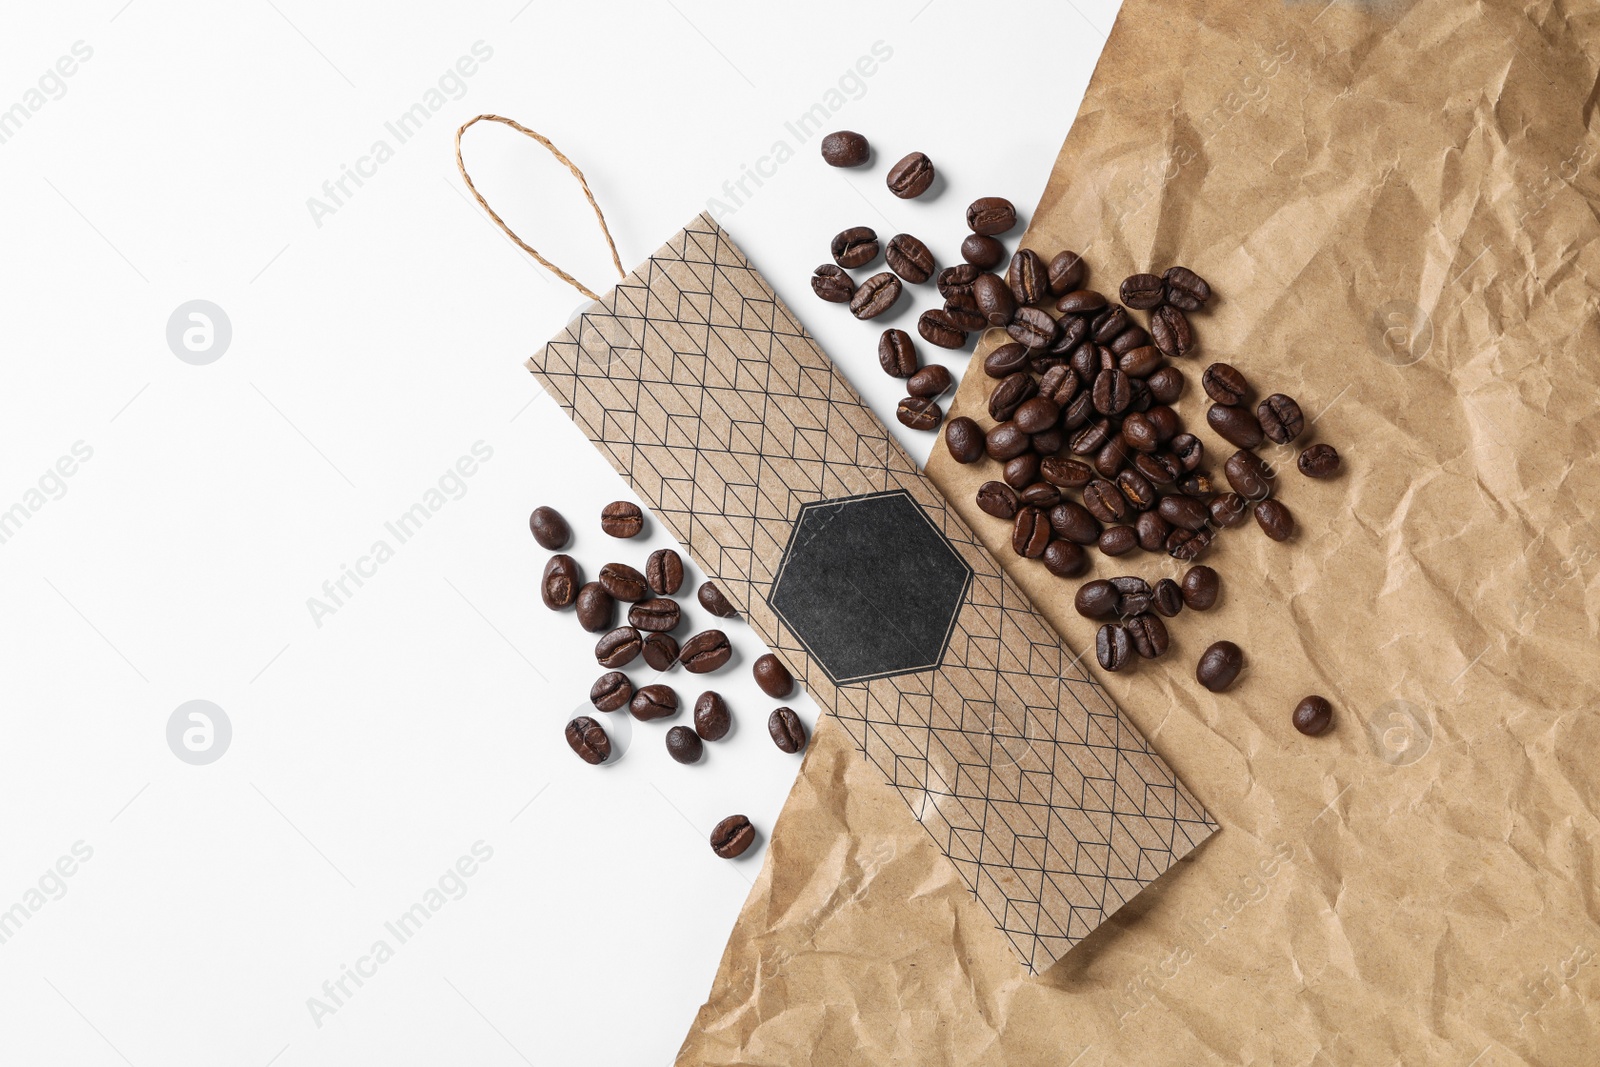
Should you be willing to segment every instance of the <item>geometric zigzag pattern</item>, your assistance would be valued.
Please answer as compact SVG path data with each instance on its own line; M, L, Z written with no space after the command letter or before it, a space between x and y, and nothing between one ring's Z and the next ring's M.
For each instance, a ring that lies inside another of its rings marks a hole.
M1211 818L1107 696L893 439L823 351L714 220L703 214L572 323L528 363L554 397L674 534L906 803L1013 946L1030 973L1042 971L1217 828ZM767 602L801 504L900 489L920 505L975 573L941 664L928 671L835 686Z

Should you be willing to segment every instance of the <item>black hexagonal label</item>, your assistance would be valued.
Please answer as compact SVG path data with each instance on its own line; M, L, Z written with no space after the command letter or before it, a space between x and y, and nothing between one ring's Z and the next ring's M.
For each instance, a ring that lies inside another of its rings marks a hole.
M973 572L926 514L904 490L802 504L767 601L837 685L932 669L940 663Z

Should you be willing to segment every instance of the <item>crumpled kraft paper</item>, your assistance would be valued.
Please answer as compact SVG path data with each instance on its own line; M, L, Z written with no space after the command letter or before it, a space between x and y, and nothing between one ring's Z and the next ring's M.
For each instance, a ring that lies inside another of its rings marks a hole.
M1304 1064L1589 1065L1600 1061L1600 907L1596 891L1600 665L1597 661L1600 333L1597 328L1600 6L1569 3L1299 3L1127 0L1023 245L1084 252L1094 286L1111 293L1127 273L1182 262L1209 279L1218 295L1194 320L1201 341L1178 412L1205 441L1215 470L1229 449L1206 429L1198 373L1212 359L1232 361L1262 391L1294 394L1315 423L1305 440L1333 443L1346 459L1341 478L1315 483L1292 470L1292 451L1267 449L1300 532L1281 546L1249 526L1223 532L1209 556L1225 588L1217 608L1172 619L1173 653L1103 682L1224 828L1039 977L1029 978L920 828L832 725L825 725L773 835L769 857L678 1061L685 1064ZM1073 648L1087 647L1093 626L1070 610L1071 584L1010 555L1004 530L970 503L985 472L952 464L938 447L928 472ZM1192 679L1197 653L1220 637L1244 647L1248 671L1229 693L1210 695ZM1337 710L1331 735L1306 739L1291 729L1289 710L1306 693L1326 694ZM1172 574L1172 561L1141 555L1097 562L1094 574ZM982 371L970 369L953 407L984 422Z

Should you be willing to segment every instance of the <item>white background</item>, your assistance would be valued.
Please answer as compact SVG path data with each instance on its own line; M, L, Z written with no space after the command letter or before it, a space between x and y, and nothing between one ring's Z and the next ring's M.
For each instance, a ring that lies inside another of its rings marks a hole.
M0 146L4 225L0 508L27 512L0 545L5 734L0 749L0 911L21 903L28 917L0 946L0 1064L669 1063L702 1000L765 849L726 863L705 845L710 826L736 810L769 830L800 764L765 737L770 708L747 674L760 643L736 621L737 666L711 677L739 724L697 767L668 760L661 725L603 716L625 758L602 770L578 762L560 736L597 673L590 634L540 606L528 510L547 502L571 518L586 569L671 543L657 524L640 544L600 536L597 509L629 491L521 366L585 301L514 248L464 195L451 155L455 126L478 112L505 113L545 133L585 169L630 269L718 196L724 224L919 459L934 441L892 423L899 388L876 369L877 331L811 296L807 280L837 229L859 224L922 235L943 263L955 262L965 203L987 193L1035 204L1115 15L1115 0L1038 5L919 0L777 9L723 0L418 4L108 0L10 6L0 42L0 106L29 112ZM535 145L500 126L477 126L466 150L478 186L527 240L601 291L614 279L596 228L569 176ZM828 97L878 41L892 53L868 77L846 82L831 127L862 130L878 148L871 168L836 172L784 125ZM173 709L195 698L216 702L232 722L231 746L207 767L180 762L165 739ZM215 302L231 321L231 345L209 366L180 362L166 342L168 316L193 298ZM384 930L478 842L493 853L407 944ZM383 526L419 501L477 444L492 451L412 540L400 546ZM888 165L911 149L927 151L947 181L932 201L898 202L882 186ZM480 42L491 52L404 145L384 127L421 100ZM396 552L318 626L306 603L382 538ZM395 954L318 1025L307 1003L382 938ZM383 139L393 155L320 220L307 204ZM723 188L760 164L772 176L735 199ZM93 854L64 879L46 875L74 846ZM59 82L46 75L76 47L92 52ZM703 686L678 672L669 679L690 702ZM781 140L797 153L779 166L761 162ZM937 301L931 285L913 288L916 311ZM968 358L921 347L955 371ZM696 606L680 636L710 622Z

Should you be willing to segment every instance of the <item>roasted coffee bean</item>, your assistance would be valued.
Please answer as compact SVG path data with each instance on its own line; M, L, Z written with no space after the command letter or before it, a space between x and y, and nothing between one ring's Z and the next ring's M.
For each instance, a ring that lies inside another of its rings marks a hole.
M1038 384L1038 395L1056 403L1058 408L1070 402L1077 394L1078 384L1075 372L1069 366L1059 365L1050 368L1040 378Z
M927 156L920 152L912 152L904 157L891 168L886 177L886 183L890 192L902 199L916 198L926 192L933 183L935 176L934 166Z
M985 270L992 269L1005 259L1004 245L993 237L971 233L963 241L960 248L963 259L968 263Z
M661 684L651 684L639 688L634 695L629 704L630 713L639 721L649 721L672 716L678 711L679 703L676 692L669 686Z
M1122 422L1120 432L1122 440L1131 448L1140 452L1151 453L1156 452L1162 444L1156 424L1144 413L1131 413Z
M991 378L1003 379L1011 374L1027 369L1029 362L1029 352L1024 345L1013 342L1009 342L994 349L984 360L984 373Z
M1031 447L1041 458L1057 455L1066 445L1066 436L1064 431L1058 426L1042 432L1030 435Z
M1050 542L1041 558L1045 567L1052 575L1062 578L1076 578L1088 569L1089 563L1087 555L1080 546L1072 542L1058 539Z
M1105 418L1099 418L1084 426L1073 435L1070 442L1070 450L1077 455L1088 455L1100 452L1112 437L1111 423Z
M1130 509L1125 498L1115 484L1103 479L1096 479L1088 484L1083 491L1084 506L1100 522L1108 524L1120 523L1129 515Z
M1119 612L1126 620L1147 612L1151 609L1153 602L1153 593L1146 587L1143 591L1135 592L1124 592L1119 603Z
M1006 484L1019 491L1038 480L1041 466L1041 458L1037 453L1029 451L1013 458L1004 464L1002 477Z
M737 611L714 583L708 581L701 584L697 591L697 599L701 606L712 615L722 618L732 618L737 615Z
M889 376L897 378L908 378L918 371L919 361L915 347L909 335L902 330L893 328L884 331L880 337L878 345L878 356L881 368Z
M938 363L923 368L912 375L907 382L907 391L913 396L935 398L949 390L953 383L952 375L948 369Z
M628 704L633 694L633 687L627 676L619 671L611 671L599 677L591 687L589 697L592 704L602 712L614 711Z
M581 583L581 575L576 561L570 555L558 554L550 558L545 565L541 582L541 597L547 609L558 610L571 606L577 598Z
M1086 583L1078 589L1074 599L1075 610L1082 616L1093 619L1106 618L1117 614L1122 595L1112 582L1102 579L1097 579Z
M1085 341L1069 351L1068 360L1069 365L1081 383L1090 384L1102 369L1097 347L1090 342ZM1084 319L1073 316L1065 316L1058 322L1065 323L1084 323L1085 334L1087 327Z
M851 301L856 290L853 280L841 267L830 263L817 267L812 277L811 283L814 293L823 300L836 303L846 303Z
M1173 484L1183 473L1182 466L1171 453L1163 451L1152 453L1139 453L1133 457L1134 468L1153 484L1159 486Z
M907 283L919 284L928 280L933 274L935 263L933 255L922 241L912 235L903 233L892 237L885 251L886 264Z
M857 319L868 320L878 317L892 309L901 295L902 285L900 279L890 272L880 272L867 279L849 299L850 310Z
M1170 578L1163 578L1153 587L1152 604L1157 613L1168 618L1174 617L1180 613L1185 605L1181 588L1177 582Z
M929 431L935 430L942 420L943 412L939 405L932 398L909 396L901 400L897 408L897 420L912 430Z
M607 535L621 539L629 539L637 536L642 532L644 521L642 512L638 505L625 501L616 501L604 506L601 516L601 528Z
M976 421L966 416L959 416L950 420L945 426L945 444L952 458L958 463L967 464L975 462L984 455L984 435Z
M702 740L715 742L725 737L731 726L731 717L723 697L714 691L706 691L698 697L694 706L693 715L695 731Z
M1218 641L1209 646L1202 654L1196 668L1196 680L1207 689L1213 692L1225 691L1235 680L1243 667L1243 653L1236 644L1228 641Z
M1003 328L1010 323L1017 309L1017 304L1010 286L1002 279L991 273L983 273L973 282L972 293L977 309L988 326Z
M1153 347L1148 332L1135 325L1130 325L1108 343L1107 347L1120 358L1135 349L1145 347Z
M692 728L679 724L669 729L666 736L666 746L670 756L681 764L692 764L698 762L703 756L704 747L701 739Z
M992 428L986 436L986 451L990 458L1000 462L1008 460L1029 450L1031 443L1029 435L1020 430L1013 422L1005 421Z
M956 328L969 333L984 330L988 325L988 321L976 307L968 306L948 300L942 310L946 321Z
M707 630L696 634L683 643L678 660L689 673L700 674L712 672L724 666L731 657L732 649L726 636L721 630Z
M1153 406L1143 413L1154 424L1159 440L1164 443L1174 438L1181 428L1181 421L1176 413L1171 407L1164 404L1159 404Z
M1093 402L1092 390L1083 388L1063 407L1062 428L1070 432L1078 430L1086 426L1096 418Z
M1006 279L1018 305L1031 305L1040 303L1049 295L1048 282L1048 269L1037 253L1031 249L1023 248L1014 254L1008 268Z
M1303 451L1298 458L1297 465L1301 473L1311 478L1324 479L1333 478L1339 473L1341 462L1338 452L1333 446L1323 443L1312 445Z
M1168 366L1155 371L1144 380L1156 403L1169 405L1174 403L1181 397L1186 383L1183 374L1177 368Z
M1195 311L1205 304L1211 294L1210 286L1198 275L1187 268L1180 266L1175 266L1168 269L1163 275L1166 285L1164 301L1184 311Z
M1214 432L1238 448L1251 449L1259 446L1264 438L1261 424L1247 409L1218 403L1211 406L1207 413L1207 422Z
M1136 575L1122 575L1108 579L1115 589L1124 597L1149 596L1153 590L1145 579Z
M1117 557L1128 553L1139 547L1135 528L1127 525L1117 525L1106 528L1098 540L1098 548L1106 556Z
M1309 736L1318 736L1326 733L1332 724L1332 707L1329 701L1320 696L1313 695L1305 698L1295 707L1292 717L1293 726L1303 734Z
M1148 388L1142 379L1129 376L1129 384L1130 402L1127 411L1132 412L1146 412L1154 405L1154 401Z
M1157 506L1157 492L1150 482L1135 470L1125 469L1116 475L1116 484L1132 508L1138 511L1147 511Z
M1060 457L1052 456L1041 459L1040 474L1043 479L1061 488L1078 489L1089 483L1093 475L1091 469L1081 462Z
M1174 436L1169 443L1169 448L1183 470L1189 473L1197 470L1204 457L1204 447L1202 442L1192 434L1185 433Z
M1120 288L1121 301L1129 307L1141 310L1151 310L1160 305L1164 299L1166 284L1162 278L1154 274L1143 273L1131 275L1123 281Z
M1298 404L1293 398L1280 393L1268 396L1257 406L1256 415L1267 438L1277 444L1288 444L1298 438L1304 430L1305 424L1303 414Z
M1126 411L1131 401L1130 380L1127 375L1119 370L1112 369L1101 371L1095 378L1092 387L1094 408L1103 415L1117 415Z
M780 699L786 697L793 691L794 679L787 667L774 654L766 653L756 659L752 667L752 673L759 687L769 696Z
M1107 301L1103 294L1092 290L1080 290L1069 291L1057 301L1056 308L1060 313L1075 315L1087 315L1095 313L1107 306Z
M1282 502L1275 499L1266 499L1256 504L1253 511L1254 516L1261 529L1272 540L1281 542L1287 540L1293 535L1295 528L1293 517L1289 510Z
M576 599L576 615L581 627L588 632L599 632L609 629L612 625L615 613L614 607L615 602L611 595L597 582L588 582L579 589Z
M1249 515L1251 506L1245 498L1236 493L1227 493L1215 497L1208 505L1213 524L1220 528L1227 528L1239 525Z
M1097 543L1101 532L1100 522L1089 510L1079 503L1064 500L1049 510L1049 522L1053 533L1058 537L1079 545L1093 545Z
M1096 637L1096 654L1098 662L1103 669L1113 672L1122 670L1129 662L1132 655L1132 643L1126 630L1120 623L1108 623L1101 626Z
M1052 400L1043 397L1035 396L1019 404L1011 417L1019 429L1030 434L1042 433L1058 424L1061 412L1059 405Z
M1195 347L1195 341L1190 323L1184 313L1176 307L1163 306L1154 310L1151 314L1149 330L1154 344L1163 354L1171 358L1180 358L1188 355Z
M1089 320L1083 316L1073 315L1066 315L1057 320L1057 336L1047 351L1050 355L1067 357L1070 361L1071 354L1082 344L1089 339Z
M642 642L642 657L648 666L659 672L665 671L677 664L679 656L679 643L670 634L658 632L644 634Z
M1020 508L1014 520L1012 539L1013 550L1019 556L1026 558L1039 558L1051 540L1051 529L1046 514L1037 507L1025 506Z
M936 346L948 349L960 349L967 343L967 332L956 323L946 309L934 308L923 312L919 317L917 325L918 333L923 339Z
M1234 492L1250 501L1259 501L1272 495L1274 472L1255 452L1240 448L1224 464L1224 473Z
M940 295L952 303L964 303L970 306L975 306L972 295L972 286L981 272L978 267L968 264L961 264L944 269L937 276L936 287Z
M1047 511L1060 503L1061 495L1058 488L1046 482L1036 481L1019 490L1019 499L1023 505Z
M565 547L571 541L571 530L563 516L553 508L546 506L541 506L534 509L530 517L530 530L536 541L540 546L548 550L555 551Z
M628 617L631 625L641 631L666 633L675 630L681 620L681 610L676 602L667 598L649 598L636 603L630 608Z
M1059 296L1080 289L1087 272L1086 264L1077 253L1069 250L1058 253L1050 262L1048 269L1049 292L1053 295Z
M577 755L587 763L597 765L604 763L612 753L609 739L603 727L594 719L588 716L577 716L565 726L565 736L568 744Z
M999 197L984 197L974 201L967 209L966 218L968 228L978 235L988 236L1006 233L1017 224L1017 216L1015 208L1009 200Z
M857 167L866 164L870 157L870 144L864 136L852 131L844 130L828 134L821 140L821 154L826 163L835 167Z
M1192 531L1177 527L1168 538L1167 549L1169 556L1186 562L1197 558L1208 549L1214 538L1214 531L1209 528L1196 531Z
M1164 357L1154 346L1146 345L1125 351L1118 358L1118 369L1132 377L1148 379L1156 371L1161 367Z
M1098 345L1107 345L1129 327L1130 321L1124 308L1117 304L1112 304L1094 315L1089 322L1089 337Z
M1207 471L1193 471L1185 474L1178 479L1176 486L1180 492L1205 504L1209 503L1220 491Z
M772 712L768 720L769 735L778 749L786 753L796 753L805 748L807 739L805 728L799 717L790 707L780 707Z
M684 578L684 572L682 560L678 553L671 549L660 549L655 551L648 557L645 574L649 588L662 596L674 594L681 588Z
M1181 585L1184 602L1189 608L1199 611L1207 610L1215 604L1220 591L1220 579L1216 571L1209 566L1198 565L1188 569L1184 574Z
M632 603L643 599L650 595L650 587L644 575L634 568L625 564L612 562L606 564L601 568L598 578L601 585L615 600Z
M1011 322L1006 328L1007 334L1014 340L1035 351L1047 348L1055 338L1056 322L1049 314L1039 309L1030 307L1021 307L1016 312Z
M1091 462L1099 476L1112 481L1131 461L1132 452L1118 436L1112 435Z
M628 625L611 630L601 637L595 647L595 655L598 662L603 666L610 668L620 668L632 662L642 650L642 640L640 632L634 626Z
M975 499L979 509L996 518L1009 521L1014 518L1020 505L1015 491L1003 482L990 480L982 484L977 491Z
M1135 615L1124 624L1134 649L1141 658L1156 659L1167 653L1170 643L1168 633L1164 624L1159 616L1146 612Z
M881 249L875 231L869 227L859 226L843 230L833 238L830 248L833 258L839 267L852 269L865 266L877 258Z
M1221 362L1216 362L1209 365L1202 374L1201 380L1203 389L1212 400L1219 404L1228 405L1239 405L1248 397L1250 390L1248 382L1238 370L1229 364Z
M756 834L748 818L742 815L734 815L726 818L718 823L711 833L710 843L715 854L722 858L729 859L735 858L745 852L754 842Z
M1148 510L1140 513L1135 520L1134 524L1140 547L1147 551L1154 552L1164 551L1166 540L1170 535L1172 528L1166 520L1162 519L1156 510Z

